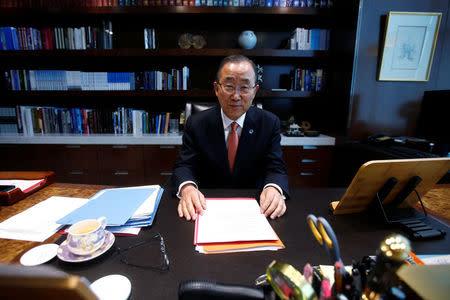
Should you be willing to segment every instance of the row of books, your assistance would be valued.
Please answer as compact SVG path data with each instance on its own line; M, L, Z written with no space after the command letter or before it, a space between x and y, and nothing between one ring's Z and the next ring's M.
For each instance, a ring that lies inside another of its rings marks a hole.
M16 118L16 109L13 107L0 107L0 134L14 134L18 133Z
M98 90L103 90L107 91L114 90L134 90L138 89L153 90L187 90L189 81L189 68L184 66L181 70L173 69L169 72L157 71L131 72L91 72L60 70L12 70L4 72L7 86L10 90L17 91L50 90L81 90L85 91Z
M175 113L169 112L152 112L130 108L120 107L116 109L112 108L98 108L94 109L86 108L68 108L52 107L30 106L15 106L17 122L15 132L30 136L48 134L104 134L127 135L158 134L179 133L179 119L174 119Z
M318 92L324 90L325 82L324 69L303 69L297 68L291 71L291 90L304 91L314 91Z
M330 30L326 29L315 29L317 28L310 29L300 28L296 28L291 35L290 42L290 50L328 50L330 43Z
M59 49L74 50L97 49L113 49L113 34L111 21L103 21L101 27L91 26L75 28L69 27L65 28L61 27L49 28L48 27L39 29L31 27L0 27L0 50L50 50Z
M79 1L68 0L0 0L0 7L10 8L14 7L33 8L41 7L45 8L52 7L60 7L64 8L79 7L136 7L159 6L233 6L242 7L246 6L259 7L307 7L324 8L333 6L333 0L77 0Z
M144 45L145 49L156 49L156 42L155 29L153 28L144 28Z
M185 66L181 70L177 69L171 69L170 72L154 71L146 71L137 73L136 90L188 90L190 86L189 81L189 68Z

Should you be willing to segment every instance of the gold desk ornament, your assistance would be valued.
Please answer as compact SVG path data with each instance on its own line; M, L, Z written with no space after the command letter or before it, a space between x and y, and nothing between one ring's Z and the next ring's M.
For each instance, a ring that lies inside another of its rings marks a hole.
M192 38L192 46L196 49L201 49L205 47L206 45L206 40L204 36L200 35L194 35Z
M277 295L283 300L291 299L300 300L318 300L317 296L312 286L306 280L302 274L291 265L280 262L273 260L269 265L266 270L267 277L269 282Z
M178 39L178 44L180 48L184 49L188 49L192 46L193 42L193 38L192 34L188 33L183 33Z

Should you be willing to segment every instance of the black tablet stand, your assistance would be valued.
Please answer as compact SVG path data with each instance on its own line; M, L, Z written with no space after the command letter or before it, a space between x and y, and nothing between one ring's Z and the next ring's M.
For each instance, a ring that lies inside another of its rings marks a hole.
M387 224L399 225L412 239L419 240L424 239L439 238L443 237L446 233L445 231L434 229L428 224L424 222L427 218L427 213L420 196L416 189L417 185L422 181L422 178L418 176L413 176L405 186L389 204L383 206L383 202L398 182L398 179L394 177L390 177L383 186L377 193L371 204L370 211L374 212L379 216L383 218ZM423 209L423 213L411 207L401 208L399 206L409 195L413 191L415 192Z

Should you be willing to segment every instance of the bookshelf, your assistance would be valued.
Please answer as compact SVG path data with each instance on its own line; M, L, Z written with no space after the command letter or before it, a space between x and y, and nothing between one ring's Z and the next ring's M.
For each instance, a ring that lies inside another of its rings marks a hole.
M255 100L262 103L264 108L277 114L283 122L293 115L298 122L307 120L323 134L317 138L290 138L283 136L281 145L297 151L286 151L288 164L298 164L298 151L305 153L303 147L317 147L316 152L324 154L328 163L335 136L341 136L345 131L352 66L352 53L355 25L354 4L336 2L333 8L261 7L200 7L184 6L162 7L84 7L62 8L0 8L0 26L49 27L75 27L99 24L104 20L111 21L113 30L113 49L60 50L0 50L1 73L10 70L65 70L88 72L140 72L148 70L179 68L189 65L189 88L185 90L140 90L95 91L73 90L65 91L33 90L11 91L4 79L1 88L2 106L25 106L80 107L95 109L125 107L155 112L172 112L172 116L178 116L184 109L186 101L216 101L212 88L217 65L222 57L233 54L247 55L264 68L263 82ZM149 167L155 163L158 157L176 156L182 136L145 134L141 136L125 135L43 135L25 136L15 135L0 136L1 152L13 153L12 148L28 146L28 151L36 151L37 147L55 147L53 151L67 152L60 156L67 160L72 154L77 160L77 149L91 155L97 169L80 171L81 175L92 174L77 182L108 183L100 176L105 173L102 153L117 146L136 147L137 155ZM296 27L331 29L329 50L286 50L286 43ZM290 90L290 71L298 67L311 69L322 68L327 72L325 89L320 91ZM177 43L178 37L185 32L203 35L208 43L201 49L180 49ZM249 29L253 30L259 39L256 48L249 50L241 49L237 43L238 33ZM144 49L144 28L156 28L157 49ZM72 174L60 177L64 181L74 180L78 173L63 165L61 173ZM159 181L167 178L170 168L160 169ZM338 39L350 36L350 40L342 44ZM135 179L142 174L142 170L133 175ZM321 165L317 170L325 170L329 168ZM69 152L65 146L73 146ZM271 89L287 89L282 91L275 91ZM142 177L150 180L152 175Z

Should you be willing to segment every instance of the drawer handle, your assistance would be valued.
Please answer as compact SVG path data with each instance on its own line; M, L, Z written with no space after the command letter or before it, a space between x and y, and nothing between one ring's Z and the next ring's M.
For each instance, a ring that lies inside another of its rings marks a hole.
M300 175L303 176L309 176L316 175L312 172L300 172Z
M68 149L78 149L82 146L78 145L66 145L65 147Z
M114 170L114 175L129 175L129 172L125 170L116 170L115 172Z
M127 145L113 145L112 148L115 149L126 149L127 147Z
M161 144L160 149L173 149L176 147L172 145L162 145Z
M81 170L72 170L68 172L70 173L68 174L73 175L82 175L85 173Z
M163 172L165 171L159 173L161 174L159 175L164 176L170 176L174 173L172 172Z
M317 160L311 159L302 159L301 162L304 163L312 163L317 162Z
M303 146L303 149L306 150L315 150L319 148L316 146Z

